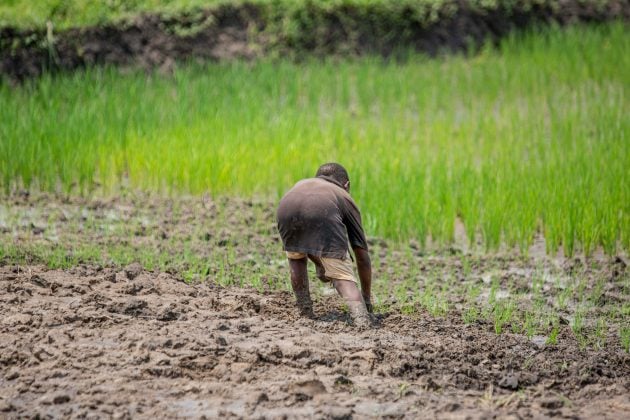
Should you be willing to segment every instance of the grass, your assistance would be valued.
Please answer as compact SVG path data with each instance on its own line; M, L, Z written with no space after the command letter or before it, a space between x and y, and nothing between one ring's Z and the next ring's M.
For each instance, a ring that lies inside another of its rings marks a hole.
M625 326L620 328L620 338L622 345L622 346L626 352L626 353L630 353L630 327Z
M391 12L390 19L399 14L403 20L408 19L412 22L419 20L425 23L433 22L441 16L448 16L459 6L448 0L253 0L68 0L1 0L0 5L0 26L10 26L31 28L44 27L49 21L55 27L61 29L111 23L128 20L144 13L153 13L168 17L185 15L194 16L201 11L224 5L238 6L242 4L259 6L261 15L282 15L282 25L291 26L304 19L310 24L309 19L315 19L319 16L308 16L316 10L349 10L358 9L371 14ZM502 7L508 10L519 8L526 11L532 7L547 3L553 11L553 0L521 0L517 3L513 0L467 0L472 9L494 10ZM580 3L589 5L597 11L607 7L608 0L581 0Z
M568 256L580 250L588 255L598 246L610 254L630 249L630 161L627 87L630 83L630 38L623 23L596 27L580 27L514 36L472 57L461 56L430 60L412 54L403 62L386 62L376 59L241 63L179 66L172 76L97 68L64 76L47 76L17 88L0 85L0 182L6 193L16 188L55 190L67 193L116 193L121 185L149 191L279 196L300 178L312 176L319 163L338 160L348 167L353 182L352 193L360 205L368 234L401 239L415 237L423 247L427 238L445 245L453 240L455 218L461 218L471 241L491 250L505 244L527 252L538 232L543 232L549 253L562 249Z
M56 27L63 28L101 24L130 18L141 13L152 12L164 14L183 13L223 3L230 3L226 0L98 0L94 1L76 0L40 0L36 1L20 0L3 0L0 4L0 25L9 25L21 27L40 27L45 26L47 22L52 22Z

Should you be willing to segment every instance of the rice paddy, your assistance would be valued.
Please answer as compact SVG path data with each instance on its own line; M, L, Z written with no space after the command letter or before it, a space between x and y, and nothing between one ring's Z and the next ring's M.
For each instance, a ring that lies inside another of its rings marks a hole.
M21 54L57 53L69 63L76 44L63 44L83 29L68 30L55 46L55 30L83 25L113 25L85 28L107 47L123 49L138 40L141 54L156 54L141 42L163 32L162 23L193 30L190 24L209 25L196 40L198 46L231 23L212 26L212 14L201 0L147 0L96 2L92 8L77 0L15 1L0 6L0 27L8 20L23 28L39 28L18 48L23 32L7 30L17 40L0 60L1 69L16 70L0 82L0 405L0 412L12 417L311 417L322 418L545 417L628 418L630 379L630 167L629 134L630 38L626 23L529 30L465 54L431 57L398 51L392 57L319 55L317 49L269 49L255 61L181 62L169 55L173 38L163 37L166 53L151 61L159 70L105 66L61 73L65 67L43 67L44 76L32 79L43 60L21 60ZM315 315L307 320L296 308L289 266L274 218L278 200L298 179L313 176L319 164L329 161L341 162L350 171L351 191L361 210L371 259L373 328L363 329L351 322L350 306L308 266ZM356 17L356 39L383 15L402 40L406 29L440 13L407 16L409 9L463 7L453 25L467 20L467 7L479 6L476 25L486 25L484 10L554 6L551 1L343 0L324 1L253 0L280 13L262 21L282 25L260 35L293 33L305 41L326 31L339 15ZM155 24L120 43L120 20L140 12L171 13L174 19L143 16ZM560 21L596 4L590 0L556 16ZM305 30L316 16L333 17L311 34ZM596 3L613 9L617 0ZM101 40L100 30L114 34Z
M228 288L250 288L261 294L282 291L292 293L287 264L274 221L274 203L268 199L248 200L225 197L217 198L180 195L167 199L156 195L150 196L130 191L124 191L116 196L106 199L72 197L65 199L49 194L32 194L12 197L7 207L0 205L0 261L21 271L44 265L49 270L73 271L82 267L124 267L135 262L151 273L172 273L188 284L208 283ZM522 258L512 253L502 255L468 252L421 252L414 241L400 244L372 237L369 242L374 278L373 291L375 311L380 314L401 314L411 319L452 319L499 335L516 334L541 343L557 345L559 332L563 334L563 340L573 342L580 349L614 349L630 353L630 278L624 260L619 258ZM316 281L310 283L316 301L330 303L330 285ZM310 275L314 279L314 268L311 264Z
M147 73L126 69L92 69L68 75L48 75L19 87L0 86L0 182L6 194L19 188L110 196L123 187L174 194L180 193L278 197L300 178L312 176L319 163L336 160L348 167L352 180L352 193L360 206L368 234L395 239L416 238L422 247L430 237L432 243L447 244L454 240L456 219L462 221L471 244L493 251L504 245L527 253L537 235L543 235L549 252L590 254L600 246L609 255L630 249L629 104L626 91L630 85L630 37L624 24L556 29L513 36L474 55L431 59L411 53L401 62L373 58L306 60L300 63L279 60L208 64L178 64L172 74Z

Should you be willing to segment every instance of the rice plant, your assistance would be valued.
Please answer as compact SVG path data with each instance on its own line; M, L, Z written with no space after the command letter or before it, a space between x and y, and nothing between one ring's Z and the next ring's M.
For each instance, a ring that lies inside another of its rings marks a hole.
M0 83L0 183L6 194L18 188L50 190L66 194L115 194L121 185L170 194L196 193L279 196L301 178L312 176L319 163L338 160L350 170L353 194L360 205L368 233L398 239L416 238L422 246L430 236L433 243L446 244L454 240L454 221L460 217L473 244L476 237L490 251L505 243L526 253L538 233L544 234L549 252L588 253L601 246L608 254L630 249L629 108L627 89L630 84L630 35L623 23L594 27L576 27L513 36L475 56L455 56L432 59L412 54L402 63L375 58L309 60L299 63L281 60L250 63L180 64L171 76L105 68L58 76L48 75L17 88Z

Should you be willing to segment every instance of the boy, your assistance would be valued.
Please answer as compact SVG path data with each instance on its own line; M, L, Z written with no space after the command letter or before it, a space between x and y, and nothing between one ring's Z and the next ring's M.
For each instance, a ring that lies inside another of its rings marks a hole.
M371 297L371 263L359 210L349 193L350 183L347 171L338 163L326 163L319 168L315 177L300 181L281 199L277 212L277 222L284 249L289 260L292 287L296 297L297 308L302 316L313 317L312 302L310 297L307 272L307 257L315 264L317 277L323 282L331 282L337 291L346 301L355 325L365 327L370 325L370 318L368 312L372 312ZM353 249L356 259L361 288L360 292L353 272L348 242Z

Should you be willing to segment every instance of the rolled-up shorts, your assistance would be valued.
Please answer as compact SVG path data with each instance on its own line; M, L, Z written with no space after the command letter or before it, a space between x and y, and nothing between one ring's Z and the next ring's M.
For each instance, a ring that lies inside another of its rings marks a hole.
M319 257L320 260L324 269L324 277L335 280L346 280L356 282L350 257L347 255L345 259L340 259L323 257ZM302 259L308 257L305 253L286 251L288 259Z

